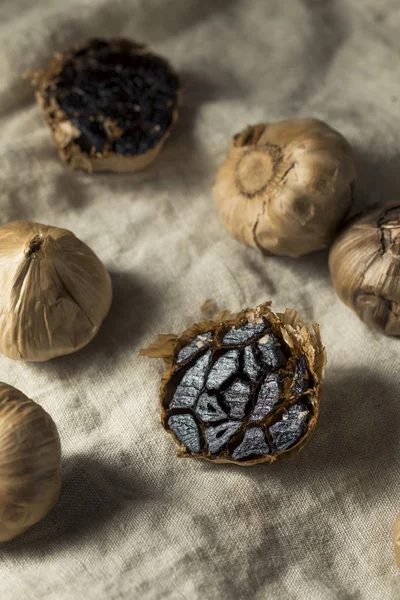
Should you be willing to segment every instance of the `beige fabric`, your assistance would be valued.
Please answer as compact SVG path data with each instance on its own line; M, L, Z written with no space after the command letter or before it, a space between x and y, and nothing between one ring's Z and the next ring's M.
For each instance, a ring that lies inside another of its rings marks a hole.
M399 385L400 341L371 332L336 298L330 283L325 252L297 260L266 258L230 239L218 221L210 190L231 134L252 122L304 116L323 118L346 135L356 148L358 171L358 206L399 197L400 185L398 154L400 145L399 41L400 11L398 0L130 0L41 1L3 0L1 7L0 107L1 111L0 169L1 223L21 217L71 229L101 257L112 272L115 294L113 307L97 338L80 353L42 364L25 364L0 357L1 378L42 404L59 426L64 456L64 484L61 500L51 514L23 537L0 547L0 595L2 600L152 600L309 599L400 599L400 573L394 566L391 528L399 510ZM210 297L222 308L237 309L272 299L276 310L294 306L306 321L319 321L328 353L328 370L319 424L307 447L292 461L271 467L243 469L175 459L175 444L159 425L157 393L163 365L138 356L138 350L152 341L158 332L180 331L200 317L200 306ZM45 63L54 50L96 34L125 34L146 42L171 59L183 76L185 92L180 122L155 164L140 175L90 175L71 172L59 161L28 84L20 79L21 72Z

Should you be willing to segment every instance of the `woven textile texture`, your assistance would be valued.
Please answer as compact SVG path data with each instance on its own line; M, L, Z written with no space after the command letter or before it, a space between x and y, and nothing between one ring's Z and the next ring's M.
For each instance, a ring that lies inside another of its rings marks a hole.
M113 307L96 339L80 353L41 364L17 363L0 356L0 379L22 390L49 411L59 428L63 450L63 490L58 506L25 536L0 546L0 600L229 600L234 599L383 600L400 598L400 573L394 565L391 536L394 520L399 510L400 342L371 331L336 298L329 277L326 251L299 259L267 258L229 238L219 221L210 189L232 134L250 123L308 116L322 118L345 135L354 147L358 176L356 208L400 197L400 104L400 6L398 0L93 0L2 0L1 9L0 120L0 220L29 219L70 229L99 255L111 273L114 287ZM272 300L274 309L296 308L304 320L319 322L329 358L319 422L310 442L296 458L270 467L241 468L175 458L176 445L159 424L158 390L163 364L137 354L160 333L179 332L202 317L200 307L207 298L230 311ZM70 170L59 160L24 72L44 65L56 51L88 37L122 35L146 42L171 60L183 78L184 94L179 123L156 163L140 174L92 176Z

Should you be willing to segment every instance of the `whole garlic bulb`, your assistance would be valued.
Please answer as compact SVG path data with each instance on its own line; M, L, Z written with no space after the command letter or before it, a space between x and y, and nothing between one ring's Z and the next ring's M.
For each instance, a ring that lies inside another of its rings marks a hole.
M295 257L324 248L331 242L339 225L351 207L355 170L351 147L342 135L321 121L310 118L250 126L233 137L228 150L226 161L219 170L214 188L214 194L218 204L220 217L230 234L239 241L275 254Z
M112 287L110 277L104 266L91 249L67 230L28 221L15 221L0 227L0 275L2 284L0 290L0 352L11 358L32 361L44 361L60 355L71 353L83 347L96 335L102 322L109 310L112 298Z
M15 388L4 383L0 383L0 542L8 541L21 534L44 517L57 502L61 486L61 451L60 442L56 426L50 416L44 409Z
M400 335L400 203L373 208L354 218L337 238L330 251L329 264L335 290L341 300L354 311L367 325L384 333L392 335Z

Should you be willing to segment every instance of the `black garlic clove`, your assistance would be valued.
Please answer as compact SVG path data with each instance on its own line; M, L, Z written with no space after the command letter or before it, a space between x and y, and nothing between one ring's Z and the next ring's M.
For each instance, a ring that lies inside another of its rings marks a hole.
M252 456L270 454L270 449L267 443L263 429L257 427L253 427L246 430L242 441L235 449L232 454L232 458L235 460L241 460Z
M275 373L268 373L264 378L260 389L258 393L256 404L250 416L250 421L261 421L271 412L279 401L283 391L283 387L280 375Z
M195 420L191 414L178 414L170 416L168 423L169 428L174 432L179 441L187 447L190 452L195 453L200 451L200 436L198 427Z
M272 425L269 430L272 437L274 446L276 450L281 451L285 450L299 441L305 429L307 420L309 416L309 409L303 404L291 406L284 414L281 420Z

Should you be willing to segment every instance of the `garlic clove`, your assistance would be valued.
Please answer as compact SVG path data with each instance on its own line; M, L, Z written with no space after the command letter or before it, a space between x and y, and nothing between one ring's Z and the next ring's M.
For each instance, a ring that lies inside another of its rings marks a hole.
M31 222L15 221L0 228L0 271L2 279L2 287L0 291L0 352L11 358L35 361L44 361L57 356L73 352L85 346L96 334L111 305L112 291L110 276L97 256L82 242L67 230Z
M41 407L18 390L4 383L0 383L0 542L8 541L21 534L43 518L57 502L61 486L61 446L56 426L48 413Z
M214 194L218 205L220 217L230 234L240 241L273 254L296 257L326 247L333 238L338 227L351 207L355 171L351 148L343 136L321 121L314 119L301 119L270 124L260 124L249 127L234 136L229 146L226 160L219 170L214 188Z
M400 335L400 203L390 203L383 206L371 208L351 220L337 238L330 251L329 262L333 285L338 296L349 307L369 326L389 335Z

